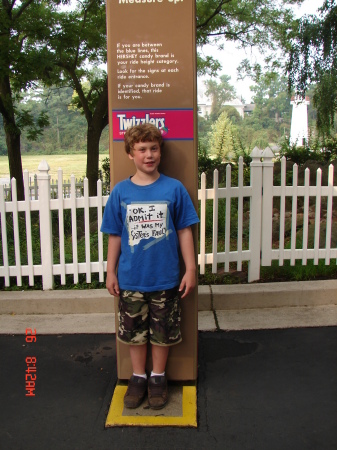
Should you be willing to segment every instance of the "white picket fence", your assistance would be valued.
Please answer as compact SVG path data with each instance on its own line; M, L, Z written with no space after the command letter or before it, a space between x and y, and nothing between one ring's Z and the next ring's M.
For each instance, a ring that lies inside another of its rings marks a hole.
M37 175L35 173L34 177L28 176L28 183L26 182L28 186L29 195L31 200L37 200L39 196L39 187ZM62 181L62 192L64 198L70 198L71 194L71 183L70 179ZM51 198L58 198L59 186L58 180L51 179L50 185L51 193ZM83 197L83 190L84 182L80 179L75 178L75 189L76 197ZM10 184L4 184L4 198L7 200L11 199L12 195L11 194L12 189ZM107 182L103 182L103 191L109 192L109 187ZM103 175L100 175L101 180Z
M337 187L333 185L334 166L330 166L327 186L322 186L321 180L322 172L318 169L316 186L310 186L309 169L305 170L305 180L303 186L298 185L298 167L293 165L293 182L291 186L286 185L286 161L282 158L281 169L281 186L273 185L273 152L268 148L263 151L255 148L251 154L252 160L250 167L250 185L243 185L243 160L239 161L237 184L232 186L231 165L226 167L226 187L218 187L218 172L214 171L214 184L212 188L206 188L206 177L204 173L201 178L201 187L198 192L200 216L200 230L198 262L201 275L205 272L206 265L212 265L212 272L216 273L221 263L226 273L234 263L237 270L241 271L243 262L248 262L248 282L259 280L261 265L271 265L272 260L278 260L281 266L288 259L293 266L299 258L305 265L310 258L317 264L319 259L324 259L327 266L332 258L337 258L337 249L331 247L331 241L333 222L333 198L337 196ZM43 289L53 289L54 276L60 276L61 284L66 284L66 276L71 275L75 284L79 281L79 274L85 274L87 283L91 283L91 274L98 273L99 281L103 282L107 264L104 259L103 236L100 230L103 212L108 196L102 194L102 182L98 180L96 197L88 197L88 180L84 179L82 197L77 197L75 176L71 177L69 198L62 196L54 199L51 193L49 166L42 160L37 177L39 192L38 200L30 198L28 171L24 173L25 201L17 201L15 179L12 180L12 199L7 202L3 186L0 186L0 205L2 264L0 268L0 277L4 277L5 287L11 284L22 285L22 277L28 277L30 287L34 285L34 277L42 276ZM34 265L32 245L32 214L36 210L39 216L41 263ZM64 228L65 210L70 210L71 218L72 250L72 263L66 263ZM81 262L78 253L78 235L77 214L80 209L84 214L85 256ZM27 263L21 264L19 222L19 214L24 214L25 218L27 257ZM91 257L92 235L92 226L89 222L89 212L94 210L97 216L97 237L98 257L93 262ZM211 203L213 218L212 246L211 251L206 251L206 215ZM9 264L9 248L7 222L7 216L12 213L15 264ZM279 229L277 243L273 242L273 204L276 197L279 201ZM301 249L297 241L298 219L298 201L301 197L303 203L302 224L303 232ZM291 216L291 245L285 249L286 219ZM308 243L309 223L314 220L315 229L314 244L310 249ZM58 219L58 236L53 236L52 221L52 211L57 211ZM225 202L225 219L219 219L218 215L220 202ZM62 170L58 172L58 192L62 192L63 179ZM322 233L321 224L322 220L326 223L324 245L319 241ZM53 243L56 238L59 242L59 255L53 254ZM247 232L244 228L247 215L249 224L249 239L243 238ZM236 230L236 248L232 248L231 233ZM291 200L291 211L286 211L286 200L289 196ZM219 250L220 234L225 236L223 248ZM326 212L322 212L321 203L325 196ZM235 201L235 216L230 212ZM54 263L54 256L57 256L58 263ZM313 213L312 198L314 198L314 215Z

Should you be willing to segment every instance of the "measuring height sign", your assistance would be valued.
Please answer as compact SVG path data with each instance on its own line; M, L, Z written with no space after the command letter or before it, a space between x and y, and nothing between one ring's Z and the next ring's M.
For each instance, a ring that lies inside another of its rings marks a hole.
M122 143L125 131L130 127L142 123L151 123L160 129L165 141L194 141L196 126L196 81L195 4L194 0L107 0L108 71L109 87L109 121L110 141L113 148L117 142ZM115 148L111 153L115 156Z
M140 123L151 123L161 131L164 142L159 171L183 182L197 207L197 143L196 134L197 128L196 75L195 0L107 0L108 88L109 86L109 122L111 177L112 185L133 175L135 171L134 163L127 156L124 150L124 134L127 129ZM191 380L196 378L197 370L197 289L182 302L182 314L181 329L183 337L182 343L171 348L167 369L168 377L177 380ZM130 245L136 245L141 235L160 239L166 227L166 211L151 203L141 209L148 214L155 214L155 220L149 229L140 232L140 219L134 210L128 212ZM117 341L118 378L128 379L132 373L129 351L126 345ZM193 228L194 238L197 243L197 227ZM116 317L118 312L117 299L115 299Z

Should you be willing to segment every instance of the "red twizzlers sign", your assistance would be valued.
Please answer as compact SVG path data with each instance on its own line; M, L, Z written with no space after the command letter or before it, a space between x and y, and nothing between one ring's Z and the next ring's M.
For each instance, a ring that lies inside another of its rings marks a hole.
M162 135L165 140L194 140L194 132L193 109L159 110L144 110L121 110L113 111L113 140L118 141L123 140L125 131L131 127L137 125L144 123L150 123L154 125L160 130Z

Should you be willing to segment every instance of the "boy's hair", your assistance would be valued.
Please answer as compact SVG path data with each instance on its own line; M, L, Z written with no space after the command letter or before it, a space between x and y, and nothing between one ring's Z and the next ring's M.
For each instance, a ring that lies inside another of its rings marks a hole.
M162 136L159 129L153 125L149 123L145 123L140 125L134 126L127 130L124 136L125 148L126 153L130 154L135 144L139 142L152 142L157 141L161 148L163 144Z

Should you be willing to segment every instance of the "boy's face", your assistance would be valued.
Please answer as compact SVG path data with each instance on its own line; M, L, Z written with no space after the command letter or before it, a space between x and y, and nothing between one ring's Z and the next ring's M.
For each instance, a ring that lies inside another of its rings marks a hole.
M135 143L131 153L128 155L130 159L134 161L137 171L139 171L150 176L154 174L158 171L158 167L160 162L161 154L161 149L159 143L156 141L151 141L147 142L141 142Z

